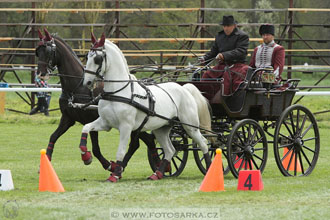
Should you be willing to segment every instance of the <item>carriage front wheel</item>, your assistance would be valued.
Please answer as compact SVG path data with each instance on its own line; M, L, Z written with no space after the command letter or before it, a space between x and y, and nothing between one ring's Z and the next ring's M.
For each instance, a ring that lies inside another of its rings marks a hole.
M307 176L312 172L317 162L320 148L320 137L317 122L313 114L305 107L301 105L294 105L285 109L281 115L276 125L274 136L274 152L277 165L279 169L284 176Z
M262 173L266 165L268 153L267 141L266 136L262 128L259 123L254 120L250 119L245 119L236 123L233 128L230 134L228 139L227 150L228 154L227 156L228 164L232 173L235 178L238 178L239 172L242 170L258 170Z

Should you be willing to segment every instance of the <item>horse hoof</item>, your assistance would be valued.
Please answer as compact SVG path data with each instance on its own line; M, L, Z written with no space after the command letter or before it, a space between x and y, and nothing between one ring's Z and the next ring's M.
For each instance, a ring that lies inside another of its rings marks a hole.
M106 181L115 183L119 181L120 178L121 180L121 176L117 176L113 174L110 175L110 176Z
M157 171L154 173L149 177L147 178L150 180L159 180L163 178L163 174L159 171Z
M88 165L92 163L92 156L90 152L91 151L88 151L83 154L82 155L82 160L83 160L85 165Z

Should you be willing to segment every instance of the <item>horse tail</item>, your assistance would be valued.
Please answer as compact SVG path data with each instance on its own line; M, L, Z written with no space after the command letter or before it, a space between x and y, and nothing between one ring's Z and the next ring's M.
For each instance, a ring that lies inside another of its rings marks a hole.
M184 84L183 86L194 98L196 102L198 108L198 112L200 127L206 130L202 130L201 132L207 134L212 134L212 133L208 131L211 131L211 107L208 101L201 93L196 86L192 85L194 84L186 83L188 84ZM215 143L216 139L217 138L210 137L212 138L207 138L213 143Z

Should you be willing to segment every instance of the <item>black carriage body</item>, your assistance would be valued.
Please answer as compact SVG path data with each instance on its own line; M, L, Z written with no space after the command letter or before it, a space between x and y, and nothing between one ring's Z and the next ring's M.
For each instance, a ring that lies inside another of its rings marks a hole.
M275 90L268 90L265 88L239 88L232 96L224 96L222 92L223 85L221 81L212 81L208 82L204 81L191 81L189 82L177 82L182 85L187 83L191 83L195 85L209 101L212 108L213 114L214 117L219 118L241 119L250 118L259 121L259 120L276 121L284 110L291 105L294 96L297 90L296 88L283 90L279 89Z

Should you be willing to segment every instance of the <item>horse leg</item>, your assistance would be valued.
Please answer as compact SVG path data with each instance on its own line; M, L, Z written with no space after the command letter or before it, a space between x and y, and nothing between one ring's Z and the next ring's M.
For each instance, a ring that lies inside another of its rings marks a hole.
M131 125L127 123L122 123L119 128L120 135L120 139L116 157L117 158L116 165L114 172L112 172L110 176L107 180L107 181L112 182L118 182L119 178L120 180L122 176L121 175L124 169L124 165L123 160L125 156L126 149L130 138L132 129L132 125ZM132 151L137 149L136 145L135 147Z
M81 138L79 147L81 151L82 159L86 165L90 164L92 161L92 156L90 152L91 151L87 151L87 141L88 133L92 131L98 131L105 130L109 131L111 128L107 125L105 124L104 120L99 117L99 118L94 121L83 126Z
M155 173L151 175L148 179L153 180L157 180L162 179L165 171L169 165L169 160L170 162L175 152L175 148L173 146L169 137L170 132L171 128L170 126L165 126L153 131L154 135L155 135L157 140L160 144L164 151L165 156L163 160L161 162L159 167L155 172Z
M145 143L148 148L148 149L151 153L154 161L156 162L157 166L159 166L160 162L161 162L159 156L157 152L155 141L155 136L146 132L143 132L139 134L139 138Z
M139 133L137 131L133 131L131 134L131 140L129 144L129 148L127 152L124 157L122 165L124 169L126 167L128 162L132 156L139 147L140 146L139 141Z
M145 143L148 148L152 153L154 156L155 161L159 164L160 162L160 160L156 150L156 147L154 139L154 135L150 134L149 134L146 132L136 133L138 132L134 131L131 134L131 141L129 145L129 148L123 160L123 168L125 168L127 166L128 162L132 156L139 147L140 146L139 142L139 138L140 139Z
M48 145L46 154L51 162L54 146L58 138L64 134L69 128L75 124L76 123L67 116L68 115L62 114L60 121L60 122L57 128L50 137L50 139Z
M210 156L208 152L208 148L207 144L208 142L206 138L200 133L200 130L192 127L183 125L184 128L187 133L197 144L202 151L203 153L206 165L206 167L207 171L211 164L211 160Z
M94 155L99 161L102 165L105 170L107 170L111 171L111 165L109 161L104 158L100 150L99 144L98 141L98 132L94 131L92 131L90 132L92 144L92 151Z

